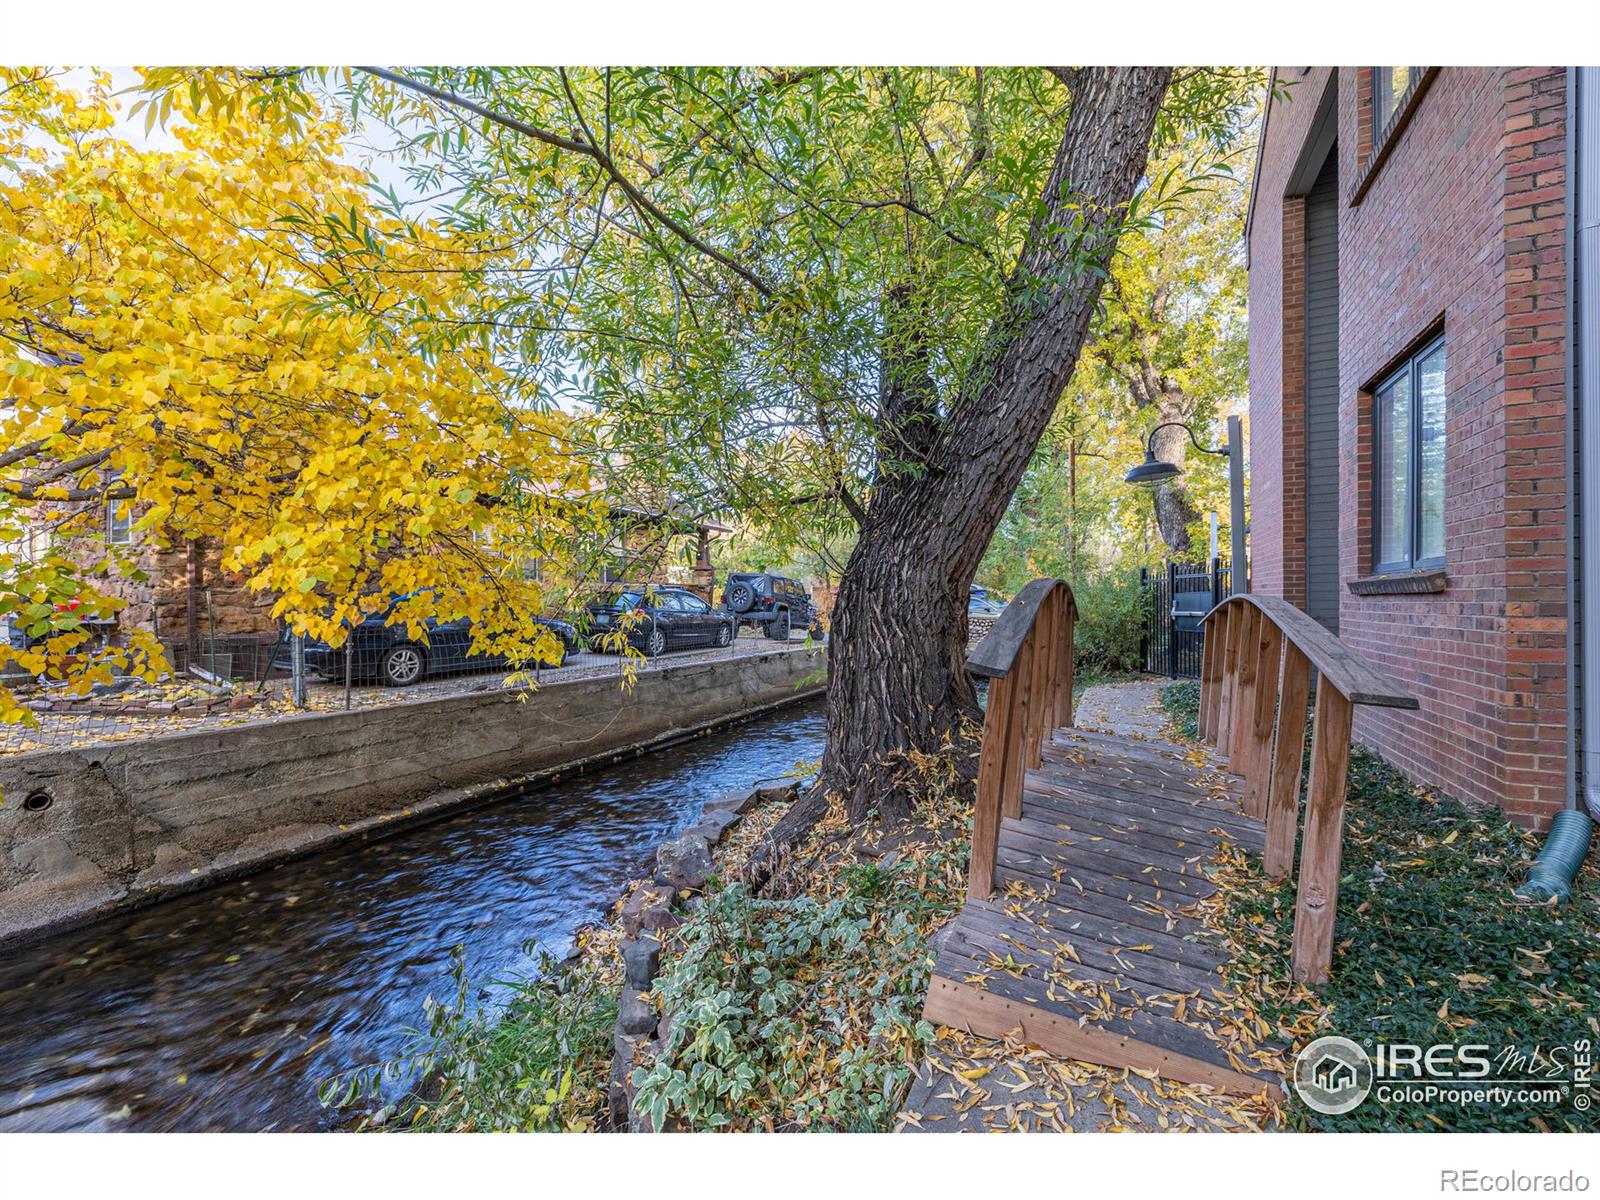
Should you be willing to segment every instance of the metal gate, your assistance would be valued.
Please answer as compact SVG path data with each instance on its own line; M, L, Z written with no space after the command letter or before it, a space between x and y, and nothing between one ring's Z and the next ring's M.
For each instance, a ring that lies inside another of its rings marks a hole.
M1162 569L1142 568L1140 578L1145 605L1145 622L1141 648L1146 671L1175 678L1196 678L1200 677L1204 636L1200 619L1230 593L1230 566L1217 557L1208 564L1182 564L1168 561Z

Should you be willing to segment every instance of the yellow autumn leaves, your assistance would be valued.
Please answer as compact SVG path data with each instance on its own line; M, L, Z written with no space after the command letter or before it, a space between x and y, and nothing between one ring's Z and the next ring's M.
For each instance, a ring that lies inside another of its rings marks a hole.
M556 654L552 636L533 622L547 599L533 574L559 579L576 538L597 520L574 420L521 390L492 339L470 332L477 281L529 252L500 230L468 234L409 217L376 198L365 173L346 162L345 126L309 112L292 127L263 125L244 109L191 105L186 88L162 93L163 118L179 149L149 151L115 135L115 100L103 75L80 95L50 69L0 68L0 616L46 640L23 663L29 670L74 679L160 663L91 649L70 611L115 612L102 579L135 569L126 550L102 544L106 504L132 504L135 544L210 538L253 589L275 596L273 613L303 632L338 643L350 621L386 608L392 594L420 593L406 620L471 618L480 647L527 661ZM25 717L10 693L0 691L0 720Z

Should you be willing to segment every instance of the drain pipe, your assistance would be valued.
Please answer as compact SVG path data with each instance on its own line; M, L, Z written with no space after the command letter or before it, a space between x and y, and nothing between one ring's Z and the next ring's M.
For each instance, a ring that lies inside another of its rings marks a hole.
M1591 390L1585 369L1600 353L1600 67L1573 67L1567 72L1568 214L1575 214L1567 235L1569 337L1567 359L1569 398L1569 467L1576 473L1578 496L1569 496L1580 517L1578 552L1568 557L1577 579L1569 591L1569 611L1576 607L1577 619L1569 623L1582 635L1570 658L1569 683L1579 684L1581 700L1568 714L1577 720L1579 734L1572 747L1578 758L1575 783L1569 790L1568 807L1556 814L1549 835L1516 899L1532 903L1564 903L1570 898L1573 881L1587 854L1595 821L1600 819L1600 402L1589 403ZM1572 445L1572 429L1579 431L1576 444Z

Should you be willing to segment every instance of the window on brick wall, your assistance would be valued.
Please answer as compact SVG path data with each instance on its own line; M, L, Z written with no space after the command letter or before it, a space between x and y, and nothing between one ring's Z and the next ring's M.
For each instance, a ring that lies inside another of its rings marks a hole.
M1424 69L1420 67L1369 67L1371 84L1373 124L1371 141L1374 147L1381 146L1390 126L1420 80Z
M105 512L105 537L108 545L127 545L131 543L132 511L132 500L124 498L111 498L106 501ZM108 472L107 481L108 487L114 485L121 475L120 471Z
M1380 384L1373 392L1374 438L1375 570L1379 572L1444 565L1445 345L1442 337L1429 343Z

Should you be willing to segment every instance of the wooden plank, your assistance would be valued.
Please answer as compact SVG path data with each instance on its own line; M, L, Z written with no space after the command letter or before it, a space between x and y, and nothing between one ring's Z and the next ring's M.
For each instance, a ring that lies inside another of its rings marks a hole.
M969 869L968 896L979 899L989 895L992 887L995 851L1001 819L1001 788L1004 769L1005 748L1011 738L1012 694L1015 684L1008 676L991 681L980 754Z
M1253 719L1256 672L1259 657L1261 616L1255 609L1246 609L1243 623L1243 634L1238 650L1238 668L1236 678L1229 743L1226 749L1229 773L1242 777L1246 774L1246 745Z
M1055 725L1059 727L1071 727L1074 721L1074 702L1075 634L1076 616L1075 603L1071 600L1069 588L1068 598L1064 605L1065 633L1060 688Z
M1061 778L1053 779L1039 773L1030 773L1027 784L1027 794L1031 802L1034 797L1069 814L1075 805L1087 801L1103 805L1113 805L1136 816L1157 818L1194 832L1197 836L1204 831L1219 830L1240 839L1264 843L1264 829L1261 823L1206 799L1193 798L1180 800Z
M1186 994L1209 988L1222 988L1225 982L1215 967L1208 968L1166 959L1155 942L1136 942L1120 947L1072 932L1045 928L979 909L962 913L943 945L983 965L991 953L1004 960L1008 953L1015 964L1033 966L1042 972L1059 971L1073 978L1091 979L1119 989L1124 988L1143 999L1162 993ZM964 943L966 948L952 944L956 941ZM1139 951L1133 946L1150 947Z
M1259 828L1229 828L1195 817L1191 812L1176 814L1165 808L1099 798L1086 793L1069 797L1046 795L1031 790L1026 794L1022 818L1070 822L1092 818L1110 828L1127 828L1139 835L1164 839L1173 843L1204 847L1211 852L1224 840L1259 854L1264 849L1265 837Z
M1226 622L1221 670L1219 681L1219 717L1212 741L1220 755L1226 756L1230 739L1239 642L1243 631L1244 613L1231 607L1225 611Z
M1029 780L1054 781L1132 799L1166 800L1190 808L1203 808L1246 821L1251 820L1230 800L1219 800L1197 785L1186 787L1164 786L1136 776L1117 775L1067 762L1063 763L1048 763L1038 771L1028 773Z
M996 855L997 867L1029 876L1037 882L1064 885L1134 902L1172 905L1204 898L1216 892L1216 885L1201 876L1186 877L1173 874L1123 872L1093 855L1072 849L1048 857L1008 842L1003 829Z
M1209 741L1209 728L1215 716L1216 700L1215 696L1218 655L1216 649L1216 636L1221 627L1221 617L1201 624L1203 632L1200 700L1196 731L1201 741Z
M1299 647L1319 673L1324 676L1354 705L1369 705L1414 709L1418 707L1417 699L1364 659L1311 617L1280 597L1249 593L1228 597L1213 613L1223 609L1262 612L1277 625L1288 640Z
M1045 980L1032 963L1025 967L1015 961L1017 952L1013 949L1014 971L999 970L987 956L977 959L947 944L939 953L934 966L934 975L966 984L1093 1027L1131 1037L1143 1043L1227 1067L1226 1051L1197 1024L1177 1021L1172 1014L1180 997L1193 994L1201 988L1164 989L1146 986L1136 991L1109 979L1102 973L1087 970L1061 971L1059 980ZM1207 1001L1215 998L1208 993L1217 981L1206 983ZM1106 1012L1106 1002L1115 1007Z
M1181 930L1198 935L1201 927L1190 918L1166 911L1155 911L1162 906L1150 906L1144 901L1133 903L1122 897L1098 892L1080 891L1069 882L1060 883L998 864L996 868L996 891L990 902L998 902L1015 887L1033 896L1040 902L1065 911L1086 913L1126 925L1130 930L1175 933Z
M998 916L1016 919L1013 915L1016 910L1027 912L1034 922L1045 928L1075 937L1092 938L1105 944L1121 947L1149 943L1157 944L1163 957L1208 971L1215 970L1227 961L1225 952L1198 940L1204 929L1193 920L1180 921L1173 931L1134 926L1117 916L1107 916L1070 903L1069 898L1058 890L1049 896L1025 899L998 892L985 901L969 902L968 908L982 907Z
M1076 781L1098 789L1102 788L1188 803L1205 801L1226 812L1236 812L1229 801L1222 801L1210 796L1197 780L1183 783L1167 781L1126 769L1115 769L1067 760L1047 762L1037 771L1029 774L1067 781Z
M1158 865L1174 865L1163 861L1167 857L1187 862L1196 855L1210 856L1220 840L1209 834L1194 834L1150 827L1136 818L1119 821L1095 810L1077 809L1070 813L1056 812L1025 802L1023 814L1014 821L1020 829L1040 837L1053 836L1070 844L1096 844L1104 853L1123 858L1151 856L1150 860Z
M1292 958L1294 979L1313 984L1326 982L1330 971L1342 851L1345 799L1353 709L1350 702L1325 675L1319 685L1314 717L1310 780L1308 787L1306 823L1298 885Z
M1111 877L1142 880L1160 887L1174 886L1173 881L1179 878L1209 883L1209 878L1200 871L1200 863L1210 855L1198 854L1186 859L1180 856L1160 855L1153 851L1107 848L1103 843L1086 839L1067 841L1040 832L1037 823L1009 820L1002 823L999 845L1022 853L1031 853L1063 863L1079 860L1086 861Z
M1245 747L1245 771L1244 811L1251 816L1264 818L1272 773L1271 753L1274 723L1279 699L1283 634L1269 619L1261 623L1252 715Z
M1216 777L1216 773L1174 763L1159 763L1153 760L1111 757L1096 749L1082 749L1053 743L1044 756L1040 770L1045 773L1078 772L1100 773L1120 784L1142 785L1147 783L1152 787L1190 792L1206 790L1206 776Z
M1270 879L1283 879L1292 870L1298 824L1305 724L1309 697L1311 664L1303 652L1291 642L1285 646L1282 688L1272 762L1272 777L1267 802L1265 847L1263 853L1263 869Z
M934 977L923 1014L931 1022L961 1028L983 1037L1002 1038L1019 1029L1024 1039L1056 1055L1109 1066L1126 1066L1183 1082L1212 1086L1237 1094L1282 1094L1276 1084L1200 1058L1174 1052L1039 1010L1031 1005L938 976Z
M1073 730L1056 730L1046 747L1047 751L1057 754L1071 754L1084 761L1136 766L1164 772L1190 782L1205 774L1215 773L1215 768L1209 761L1202 765L1196 763L1185 753L1173 750L1163 750L1159 745L1124 742L1119 744L1089 736L1091 731Z
M1055 692L1052 670L1055 652L1057 592L1053 592L1042 609L1035 631L1031 660L1030 694L1032 698L1024 758L1029 767L1038 767L1043 743L1053 725Z
M1016 660L1016 670L1006 679L1012 685L1008 690L1011 712L1008 724L1008 735L1003 752L1000 794L1002 817L1013 815L1020 811L1023 782L1030 755L1026 748L1031 711L1033 678L1032 666L1037 642L1037 629L1030 632Z

